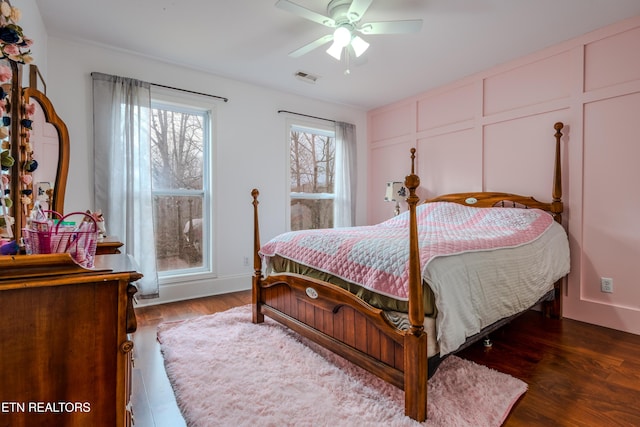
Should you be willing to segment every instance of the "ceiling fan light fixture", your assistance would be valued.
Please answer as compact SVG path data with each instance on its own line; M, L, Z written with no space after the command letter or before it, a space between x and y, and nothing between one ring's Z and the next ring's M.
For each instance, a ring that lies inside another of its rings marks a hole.
M352 38L352 34L350 30L344 26L339 26L334 32L333 39L334 37L334 42L342 47L346 47L350 43Z
M345 47L339 44L334 40L334 41L330 47L326 50L326 52L337 60L339 61L341 58L342 50Z
M356 56L356 57L360 57L368 48L370 44L358 36L355 36L351 41L351 45L353 49Z
M314 11L298 4L293 0L277 0L276 7L293 13L303 18L330 28L332 32L326 34L294 51L289 53L290 57L297 58L333 40L333 44L325 51L339 62L346 47L346 56L348 62L350 57L361 57L368 49L369 43L356 35L400 34L414 33L421 30L423 19L402 20L360 23L361 20L373 2L373 0L328 0L327 11L326 15Z

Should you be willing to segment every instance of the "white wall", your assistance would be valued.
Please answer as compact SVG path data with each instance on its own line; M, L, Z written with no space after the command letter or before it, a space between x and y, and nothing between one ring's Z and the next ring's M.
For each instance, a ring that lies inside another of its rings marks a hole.
M23 28L24 36L35 41L30 50L35 61L34 62L42 72L46 72L47 66L46 56L47 50L47 34L38 8L37 7L35 0L15 0L10 3L22 12L21 20L17 24ZM28 67L24 67L23 86L28 86ZM39 87L40 91L43 88Z
M363 225L366 221L366 195L367 158L366 112L243 83L147 58L98 46L49 37L48 44L46 78L49 96L58 114L68 126L71 140L71 163L65 202L65 212L93 208L92 84L90 75L93 71L134 78L150 82L228 97L229 103L217 102L215 169L217 202L220 207L216 211L216 233L218 237L214 247L215 263L218 267L218 279L186 282L178 286L162 286L160 300L143 301L154 303L250 288L251 267L243 266L244 257L252 258L252 209L250 192L255 186L260 189L261 233L263 242L286 229L287 186L286 115L276 113L281 109L353 123L357 126L358 148L358 177L357 222Z

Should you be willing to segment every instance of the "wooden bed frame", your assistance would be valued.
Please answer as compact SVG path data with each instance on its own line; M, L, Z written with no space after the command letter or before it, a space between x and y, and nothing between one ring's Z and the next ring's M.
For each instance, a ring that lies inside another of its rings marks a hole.
M405 414L418 421L424 421L427 416L427 382L428 378L427 335L424 329L424 312L416 214L416 206L419 201L416 190L420 184L420 179L415 173L415 149L411 149L411 174L406 177L405 185L409 191L408 201L410 218L409 303L408 317L411 327L405 331L398 329L388 321L381 310L373 307L349 292L333 284L291 273L279 273L263 277L261 258L259 254L260 244L258 214L258 189L252 191L254 214L254 269L252 297L254 323L263 323L265 315L281 323L305 337L329 349L372 373L404 390L405 394ZM550 203L540 202L531 197L496 192L460 193L441 196L426 202L447 201L480 207L504 206L542 209L551 213L557 222L561 223L562 201L560 145L563 124L559 122L554 125L556 145L552 198ZM542 310L548 316L561 317L561 280L554 285L555 299Z

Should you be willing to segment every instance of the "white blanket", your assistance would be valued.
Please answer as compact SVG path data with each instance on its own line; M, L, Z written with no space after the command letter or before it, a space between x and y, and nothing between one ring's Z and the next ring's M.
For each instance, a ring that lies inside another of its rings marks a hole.
M553 288L553 284L568 273L570 268L568 237L563 227L555 222L539 238L528 244L514 248L498 249L491 251L473 252L435 258L429 264L423 273L423 277L429 284L434 292L438 313L436 321L437 335L441 356L454 351L469 337L479 332L483 328L501 319L518 313L532 306L543 296Z

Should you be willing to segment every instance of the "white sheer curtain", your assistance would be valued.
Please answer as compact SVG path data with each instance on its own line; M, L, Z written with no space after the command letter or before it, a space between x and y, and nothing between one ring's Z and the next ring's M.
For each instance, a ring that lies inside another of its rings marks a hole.
M335 178L334 224L334 227L346 227L355 225L355 204L357 168L356 159L356 133L355 125L342 122L336 122L335 129L336 155L335 163L336 167Z
M101 209L104 215L108 234L119 237L124 244L124 250L134 261L144 277L136 283L139 291L137 295L142 298L153 298L158 296L159 291L156 267L156 252L155 247L151 183L150 102L150 84L132 79L102 74L92 73L93 81L95 209Z

